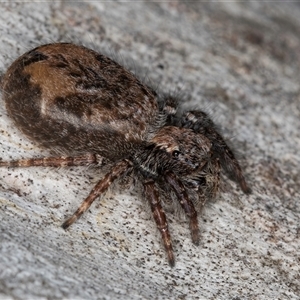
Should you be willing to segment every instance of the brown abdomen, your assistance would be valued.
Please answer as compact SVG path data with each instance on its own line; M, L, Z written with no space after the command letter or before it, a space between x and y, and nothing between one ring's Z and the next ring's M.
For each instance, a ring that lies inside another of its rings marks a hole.
M155 121L158 111L157 103L153 93L129 72L112 60L89 49L72 44L61 43L41 46L26 53L13 63L3 78L2 85L4 92L4 97L9 115L26 135L48 148L69 154L97 153L114 161L129 155L135 146L144 140L148 129Z

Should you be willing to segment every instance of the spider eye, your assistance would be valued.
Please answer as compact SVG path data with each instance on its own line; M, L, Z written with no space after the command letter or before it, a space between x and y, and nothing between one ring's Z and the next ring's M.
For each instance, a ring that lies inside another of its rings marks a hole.
M178 158L178 156L182 153L180 151L176 150L175 150L172 152L172 156L176 158Z

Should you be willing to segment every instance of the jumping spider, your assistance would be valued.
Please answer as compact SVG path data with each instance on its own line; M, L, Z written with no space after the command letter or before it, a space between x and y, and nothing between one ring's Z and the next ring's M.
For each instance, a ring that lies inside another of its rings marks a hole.
M192 240L197 245L199 241L199 232L197 216L193 200L189 196L192 190L202 202L214 196L218 189L220 166L239 183L246 194L249 190L238 162L223 138L217 131L213 122L205 113L199 110L189 111L179 111L175 99L169 96L159 96L150 88L142 83L131 73L114 61L105 56L87 48L68 43L57 43L40 46L24 54L10 66L2 81L2 89L8 113L15 123L27 136L36 141L42 146L50 149L60 156L26 159L11 161L1 161L0 166L13 167L45 166L58 167L63 166L96 165L101 166L108 162L112 165L110 170L96 185L74 214L63 223L62 227L66 229L80 217L91 205L96 198L108 189L112 182L125 174L135 174L144 187L144 194L150 204L154 219L161 234L170 265L174 265L174 258L171 240L165 213L162 207L159 195L160 187L167 186L176 196L185 213L189 217Z

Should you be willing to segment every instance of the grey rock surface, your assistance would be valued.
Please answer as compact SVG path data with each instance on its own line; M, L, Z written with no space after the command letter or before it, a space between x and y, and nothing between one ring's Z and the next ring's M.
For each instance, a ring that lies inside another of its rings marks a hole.
M252 195L244 195L237 185L223 176L223 187L217 200L207 205L200 219L202 238L200 246L194 246L191 241L187 222L181 215L167 213L175 250L176 264L173 269L168 266L162 243L147 204L134 189L124 190L116 185L66 232L59 225L75 210L101 175L97 170L78 168L61 169L45 168L12 169L0 168L0 299L300 299L300 99L300 3L267 3L251 2L209 3L173 1L160 3L148 2L57 2L0 3L0 71L2 75L13 60L34 46L55 41L70 41L91 46L95 49L113 52L124 62L159 84L161 90L172 91L180 89L186 106L204 109L209 112L240 155L241 163L252 191ZM0 115L0 156L3 160L43 156L50 154L31 142L16 129L8 117L1 96Z

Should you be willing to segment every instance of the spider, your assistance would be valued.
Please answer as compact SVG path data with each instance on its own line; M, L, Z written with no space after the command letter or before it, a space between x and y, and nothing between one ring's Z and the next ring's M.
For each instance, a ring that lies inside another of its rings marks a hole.
M250 192L239 163L212 121L207 114L200 110L187 111L180 109L175 97L156 93L153 89L142 83L130 72L113 60L88 48L70 43L54 43L40 46L26 53L16 60L8 69L2 80L1 85L6 106L9 115L20 130L43 147L49 148L56 155L51 157L24 159L0 162L1 167L23 167L38 166L49 167L95 165L100 168L106 164L110 165L110 170L95 186L73 215L61 225L65 229L75 222L90 207L94 200L104 193L115 180L131 173L142 183L145 197L150 204L154 220L161 234L170 265L173 266L175 261L167 220L162 205L160 194L162 190L169 190L188 217L192 240L194 244L199 244L199 230L197 213L194 202L198 199L203 203L208 199L214 197L218 189L221 167L238 182L245 194Z

